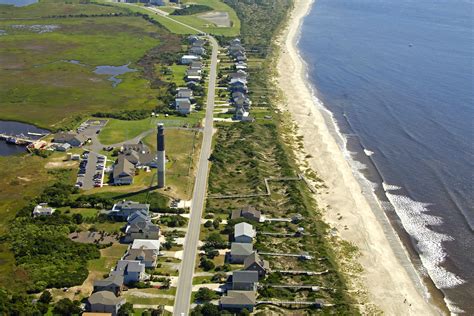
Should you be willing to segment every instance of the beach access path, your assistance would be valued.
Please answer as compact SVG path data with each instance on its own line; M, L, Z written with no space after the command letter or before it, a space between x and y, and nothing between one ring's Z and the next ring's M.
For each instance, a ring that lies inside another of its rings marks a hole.
M398 236L391 226L382 209L369 199L372 192L364 191L353 172L346 156L336 140L332 123L325 118L324 110L321 104L317 104L309 86L304 63L297 49L297 42L302 21L312 7L313 1L296 0L287 26L278 41L281 47L277 68L279 85L285 93L286 104L282 104L282 110L288 110L298 127L298 134L303 136L305 152L311 154L312 158L306 159L312 169L316 171L328 187L327 194L315 195L319 205L325 210L325 222L337 229L341 238L351 242L359 248L360 252L359 262L364 269L360 279L368 294L368 301L363 304L367 306L374 305L388 315L435 315L440 313L423 294L423 289L419 277L406 252ZM300 161L304 159L304 152Z

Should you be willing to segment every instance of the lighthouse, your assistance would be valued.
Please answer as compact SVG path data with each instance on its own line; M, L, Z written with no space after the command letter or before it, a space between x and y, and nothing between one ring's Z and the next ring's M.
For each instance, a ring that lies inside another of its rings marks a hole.
M157 128L157 172L158 184L158 188L164 188L165 186L165 165L166 161L165 154L165 142L164 127L163 123L158 123Z

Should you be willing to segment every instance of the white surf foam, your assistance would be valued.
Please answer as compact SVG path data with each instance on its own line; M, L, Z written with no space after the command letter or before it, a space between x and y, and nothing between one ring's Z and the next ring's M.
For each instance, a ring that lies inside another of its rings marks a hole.
M373 153L375 152L366 149L364 149L364 153L369 157L375 154Z
M440 266L445 260L447 254L442 247L442 242L454 240L450 236L433 231L428 228L430 226L438 226L443 223L442 218L433 215L427 214L429 204L415 201L408 197L391 193L389 191L397 190L400 187L384 184L384 188L387 196L400 219L405 230L416 240L422 262L432 280L438 288L451 288L466 282L453 273Z

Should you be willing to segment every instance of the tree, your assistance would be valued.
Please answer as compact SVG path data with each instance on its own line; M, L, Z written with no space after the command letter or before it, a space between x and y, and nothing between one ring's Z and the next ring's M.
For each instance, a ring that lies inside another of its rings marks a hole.
M52 301L52 296L50 292L48 291L44 291L39 298L39 302L43 303L48 304Z
M82 214L73 214L72 217L74 223L78 224L82 224L84 219L83 218Z
M215 263L214 265L213 261L205 259L203 256L200 262L200 266L204 271L208 271L214 269L215 267Z
M120 316L126 316L133 315L134 311L133 306L133 304L126 302L128 303L123 304L119 310L117 315Z
M205 303L205 304L197 306L191 313L192 316L217 316L221 315L217 306L214 305L209 303Z
M195 296L196 303L197 302L208 302L216 298L217 297L216 293L212 290L208 288L204 287L203 287L199 289Z
M67 298L66 298L59 300L56 304L53 309L53 314L55 315L68 316L75 314L79 314L81 313L81 309L79 306L79 301L74 301L74 302Z

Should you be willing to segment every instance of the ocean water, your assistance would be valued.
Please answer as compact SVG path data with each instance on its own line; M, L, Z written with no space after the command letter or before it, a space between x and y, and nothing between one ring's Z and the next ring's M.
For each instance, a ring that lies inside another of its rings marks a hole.
M299 48L309 68L309 75L318 97L332 114L340 131L344 135L353 158L367 167L363 175L374 183L374 190L386 207L387 215L400 225L408 235L407 244L419 254L420 271L428 275L436 287L441 290L452 312L474 315L474 50L474 1L463 0L317 0L303 23Z

